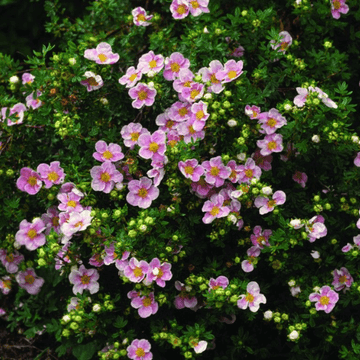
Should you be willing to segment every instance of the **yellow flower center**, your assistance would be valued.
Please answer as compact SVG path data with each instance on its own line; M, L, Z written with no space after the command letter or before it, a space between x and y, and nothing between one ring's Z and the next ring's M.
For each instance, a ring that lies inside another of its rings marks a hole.
M145 356L145 350L144 352L143 348L138 348L135 352L135 353L139 358L140 356L140 358Z
M272 128L276 126L275 125L277 124L277 121L273 118L269 118L266 123L268 126Z
M341 276L339 277L339 281L340 283L344 283L348 280L347 279L346 275Z
M35 186L37 183L37 178L34 176L30 176L27 181L29 185L30 184L31 186Z
M186 9L184 5L179 5L181 6L178 6L177 10L178 14L182 15L183 14L186 12Z
M194 100L196 97L197 96L199 95L200 91L196 89L192 90L190 94L190 98Z
M236 71L232 70L228 72L228 75L229 79L232 79L236 77L237 76Z
M191 85L191 81L187 81L182 85L185 87L190 87Z
M55 171L53 171L48 174L48 179L49 181L53 181L54 182L58 180L59 176Z
M27 235L30 239L34 239L37 235L37 234L36 230L32 229L30 229L27 234Z
M157 64L155 60L151 60L149 63L150 68L154 68L158 65Z
M7 262L13 262L14 261L14 257L13 254L10 254L5 257Z
M83 226L83 222L81 221L77 222L74 226L75 227L82 227Z
M25 276L25 281L26 283L31 285L32 284L33 284L35 280L34 276L33 276L29 274Z
M103 157L106 159L110 159L114 156L113 155L110 151L106 150L103 154Z
M267 204L269 208L270 207L274 207L276 205L276 201L274 200L269 200Z
M143 100L147 99L148 95L146 91L142 90L140 92L139 90L138 96L139 100Z
M90 277L87 275L83 275L82 277L81 275L81 280L82 284L86 285L89 284L90 281Z
M102 173L100 177L103 182L109 182L111 180L111 176L106 172Z
M101 54L98 55L98 57L101 62L105 62L108 58L106 55L101 53Z
M137 15L137 21L146 21L145 15L144 14L141 14Z
M276 149L277 145L278 144L274 141L270 141L267 146L268 146L269 151L270 150L272 150Z
M140 135L138 132L134 132L132 133L131 134L131 140L133 141L137 141Z
M197 9L199 6L198 2L196 1L190 1L191 6L195 9Z
M334 10L335 9L337 10L340 9L341 5L340 1L337 0L333 1Z
M253 302L254 300L254 296L252 294L248 293L247 294L245 298L249 303Z
M176 145L177 141L175 140L170 140L169 143L170 147L172 147L172 148Z
M164 274L161 268L158 268L158 273L157 277L160 278L164 275Z
M266 242L266 240L264 236L259 236L256 240L260 245L264 245Z
M330 301L329 297L326 296L322 296L319 301L321 305L328 305Z
M192 175L194 171L194 168L191 166L185 166L184 170L186 174Z
M167 120L166 127L166 128L171 129L174 125L174 121L170 120L168 122Z
M200 110L196 112L196 117L198 120L202 119L205 115L203 111L201 110Z
M177 63L173 63L170 65L171 71L176 73L179 72L180 68L180 65Z
M255 111L253 111L253 117L257 117L258 113Z
M97 86L98 84L98 83L95 79L94 77L89 77L87 80L88 84L91 86Z
M220 211L219 207L215 206L214 206L210 212L210 213L212 216L216 216L219 212Z
M253 177L253 170L252 169L248 169L245 171L245 175L248 179L249 178Z
M286 50L288 46L288 43L286 42L281 42L280 49L282 50Z
M76 202L73 200L71 200L67 202L67 206L72 207L76 207Z
M215 74L212 74L210 80L212 83L217 84L221 82L216 78Z
M53 226L58 226L59 224L59 218L58 216L54 216L51 220Z
M141 188L141 190L140 188L137 195L142 198L146 198L148 194L148 192L145 188Z
M180 116L184 116L188 114L188 109L185 107L183 107L179 109L178 112Z
M129 78L130 81L132 82L136 79L137 75L138 74L133 73L135 74L132 74Z
M192 134L196 133L196 132L191 124L188 128L190 134Z
M135 277L141 277L143 274L143 272L141 268L137 267L133 270L133 275L134 273Z
M217 167L211 167L210 174L213 176L218 176L218 175L220 171L221 170Z
M146 298L142 300L143 306L146 307L150 306L152 303L151 298L147 297Z
M11 280L3 280L3 286L8 289L11 289Z
M159 149L159 145L155 142L151 142L149 146L149 150L154 153Z
M236 174L235 170L232 170L230 176L229 174L229 179L235 179L236 178Z

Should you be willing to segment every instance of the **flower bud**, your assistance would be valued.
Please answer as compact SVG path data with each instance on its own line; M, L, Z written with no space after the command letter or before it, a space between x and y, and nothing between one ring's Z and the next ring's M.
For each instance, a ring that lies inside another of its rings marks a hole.
M76 59L74 58L69 58L68 61L71 66L74 66L76 63Z
M320 142L320 138L319 135L313 135L312 137L312 141L315 143L319 143Z
M15 84L19 82L19 77L15 75L11 77L10 76L9 82L13 84Z

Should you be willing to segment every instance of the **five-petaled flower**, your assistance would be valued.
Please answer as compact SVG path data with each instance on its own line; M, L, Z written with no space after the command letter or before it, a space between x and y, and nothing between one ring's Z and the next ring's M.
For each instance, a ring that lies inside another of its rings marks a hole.
M34 295L38 294L39 293L41 288L44 283L44 279L40 277L37 276L33 268L28 268L24 271L21 271L16 274L16 280L21 288L25 289L29 294Z
M317 311L322 310L326 312L324 313L329 313L332 311L336 304L339 299L339 295L333 290L328 286L324 286L316 293L311 293L309 296L309 300L312 302L316 302L315 307Z
M258 311L259 308L261 303L266 303L266 299L264 295L260 293L260 288L257 282L252 281L248 283L247 288L247 293L240 296L239 300L237 301L237 305L240 309L244 309L245 310L248 306L250 310L250 311L254 312Z
M102 42L94 49L89 49L85 50L84 55L85 58L94 61L98 64L112 64L116 63L119 59L119 55L117 53L113 53L112 50L111 46L107 43L106 42Z
M146 177L143 177L138 180L131 180L128 185L129 192L126 197L127 202L133 206L137 206L144 209L150 207L152 201L156 199L159 195L159 189L153 185L152 180Z
M148 340L142 339L140 340L136 339L132 341L131 345L127 347L127 357L133 360L152 360L153 356L151 352L150 353L151 345Z
M97 270L92 268L93 269L86 269L84 265L81 265L78 270L74 269L70 272L69 279L70 283L74 285L73 288L73 292L75 295L78 293L82 294L84 290L89 290L90 294L93 294L99 291L99 283L96 281L100 278Z
M129 90L129 95L134 101L132 102L132 106L137 109L140 109L143 105L147 106L151 106L154 103L157 92L156 90L151 88L146 84L142 83L138 83L137 85Z

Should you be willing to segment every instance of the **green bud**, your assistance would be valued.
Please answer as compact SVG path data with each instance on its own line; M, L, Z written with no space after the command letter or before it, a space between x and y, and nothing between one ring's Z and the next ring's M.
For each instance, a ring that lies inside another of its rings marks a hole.
M295 325L295 329L298 330L302 330L303 328L302 324L298 323L296 324Z
M218 28L216 30L215 28L215 33L216 35L220 35L222 32L222 30Z
M14 171L11 169L7 169L6 172L6 176L11 177L14 175Z
M62 336L64 337L68 337L72 334L71 333L69 329L64 329L62 332Z
M41 258L37 260L38 265L41 266L46 266L47 264L47 262L43 259Z
M320 99L316 98L314 99L312 100L314 101L312 101L314 105L319 105L320 103Z
M225 101L223 104L223 107L226 108L230 108L231 107L231 103L229 101Z
M227 97L233 96L232 95L231 91L227 90L228 91L224 91L224 95Z
M116 209L115 211L114 209L113 216L115 218L119 218L121 215L121 210L120 209Z
M137 234L136 230L129 230L128 235L129 237L134 238L135 238Z
M331 210L331 204L327 203L324 205L324 206L326 210Z
M75 316L74 320L77 322L81 322L82 321L82 317L77 315L78 316Z
M109 216L106 212L102 212L101 215L102 218L105 219L109 217Z
M154 223L154 219L153 218L148 216L148 218L147 216L144 220L145 224L150 225L152 225Z
M284 314L281 315L281 318L286 321L287 321L289 317L288 316L288 315L284 313Z
M280 323L281 322L281 318L279 317L274 317L274 322L276 323Z
M352 198L354 197L350 198L350 202L353 204L356 204L357 201L356 198Z
M320 196L319 195L315 195L313 199L314 199L315 202L319 202L320 200Z
M295 327L293 326L289 326L288 328L290 332L294 331L295 329Z
M127 351L125 349L121 349L123 350L120 350L119 354L123 357L125 357L127 355Z
M317 312L318 311L314 308L311 308L309 311L311 315L315 315Z
M235 257L234 262L238 264L240 263L241 259L239 257Z
M232 295L230 298L230 302L233 303L237 303L238 299L238 296L236 295Z
M352 256L357 257L359 253L357 250L353 250L351 253Z
M331 240L331 244L335 245L337 242L337 238L336 240L335 238Z
M209 287L205 284L201 284L199 287L200 290L203 291L207 290L208 288Z
M76 322L72 322L70 325L70 328L75 331L76 330L80 327L79 326Z

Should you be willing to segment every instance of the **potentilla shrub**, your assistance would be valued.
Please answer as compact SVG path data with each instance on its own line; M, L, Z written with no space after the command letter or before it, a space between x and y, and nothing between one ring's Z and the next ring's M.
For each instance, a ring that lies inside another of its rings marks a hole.
M304 0L282 2L206 0L161 0L150 3L102 0L92 2L85 18L69 19L59 0L44 2L49 18L46 29L59 45L49 45L20 63L1 53L0 196L2 201L0 262L1 320L11 331L21 331L29 338L49 335L60 359L67 353L80 360L126 358L140 360L179 358L227 359L250 358L315 359L333 357L358 359L360 293L358 263L360 243L359 186L360 173L359 126L355 105L359 102L359 6L355 0L312 2Z

